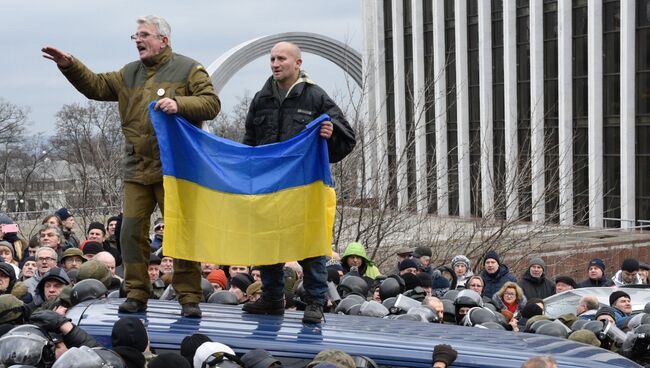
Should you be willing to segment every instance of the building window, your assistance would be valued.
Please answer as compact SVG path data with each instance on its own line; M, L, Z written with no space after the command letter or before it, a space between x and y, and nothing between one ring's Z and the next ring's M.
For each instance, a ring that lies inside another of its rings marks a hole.
M493 136L494 172L493 176L494 184L494 209L496 218L501 219L505 219L506 211L505 211L507 199L505 193L505 132L504 128L505 124L504 79L504 73L503 62L504 58L503 35L503 11L502 0L491 0L492 17L492 81L493 85L492 89L493 95Z
M384 24L385 67L386 77L386 111L387 123L386 130L388 147L387 152L389 178L388 192L389 204L395 207L397 206L397 189L396 166L397 160L396 156L395 135L394 86L393 50L392 21L392 0L384 0L383 6Z
M434 52L433 45L433 5L431 1L425 0L419 0L423 2L424 59L425 85L425 91L424 95L425 101L426 146L427 176L428 213L435 213L437 210L437 191L436 154L435 117L435 98L434 82L436 75L434 68L433 56Z
M516 181L517 181L519 200L519 214L521 220L530 221L532 205L531 186L530 141L530 117L531 113L530 106L530 79L529 16L529 8L527 0L517 0L516 38L517 84L517 99L519 163Z
M589 212L588 151L588 91L587 34L587 0L573 1L573 12L572 17L573 39L572 44L573 66L572 101L574 137L573 150L574 154L573 161L574 223L578 225L588 225Z
M544 138L545 160L545 195L546 217L547 221L559 223L559 156L558 109L558 26L557 1L544 0L544 11L543 17L544 91Z
M472 215L480 217L482 213L481 206L481 181L480 158L481 153L480 122L479 60L478 37L478 0L467 0L467 17L468 73L469 124L470 180L471 193L470 200L470 210Z

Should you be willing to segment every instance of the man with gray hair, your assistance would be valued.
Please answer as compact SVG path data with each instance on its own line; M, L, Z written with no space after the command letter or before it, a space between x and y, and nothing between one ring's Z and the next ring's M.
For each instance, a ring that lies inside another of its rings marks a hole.
M56 267L58 260L58 256L54 249L46 246L42 246L36 251L35 258L37 266L37 269L33 276L28 279L24 281L24 285L28 288L28 290L34 298L36 295L36 288L42 277L53 268Z
M75 88L90 99L105 101L118 101L123 133L125 138L123 220L121 228L120 241L124 264L127 299L119 307L120 312L133 313L146 311L148 299L151 293L151 284L147 273L150 249L147 239L151 215L157 205L164 211L164 197L160 157L157 139L148 112L148 103L156 101L154 108L168 114L179 114L194 125L200 128L203 120L212 120L220 111L220 102L215 92L210 78L204 67L195 60L172 52L170 41L171 28L164 19L156 16L147 16L137 19L137 32L131 36L139 55L139 60L129 63L118 71L98 74L94 73L71 54L49 46L42 48L43 57L55 61L59 69ZM200 263L181 259L175 259L172 284L177 293L183 316L200 317L201 311L198 304L202 295L200 285Z
M54 225L48 224L44 224L39 230L38 235L39 247L48 247L52 249L56 252L58 258L62 258L63 250L63 244L65 241L65 239L60 228Z
M596 313L599 307L599 303L598 298L594 295L586 295L581 298L578 303L576 307L576 315L579 319L588 320L596 320Z

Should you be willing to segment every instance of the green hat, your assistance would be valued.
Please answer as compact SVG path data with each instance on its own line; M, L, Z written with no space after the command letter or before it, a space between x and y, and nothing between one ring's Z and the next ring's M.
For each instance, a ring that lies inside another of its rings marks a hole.
M356 368L356 365L352 357L348 354L340 350L334 349L327 349L318 353L314 358L306 367L309 368L321 363L329 363L334 365L339 368Z
M82 263L87 261L85 257L84 259L84 255L82 250L78 248L72 247L73 248L69 248L64 251L60 261L62 265L64 262L65 258L74 256L78 256L82 258Z
M544 315L535 315L527 320L525 328L525 331L530 331L530 328L534 322L541 320L547 320L551 319Z
M601 342L593 332L589 330L582 329L571 333L567 339L599 347L601 346Z
M112 275L109 269L102 262L95 260L90 260L81 265L77 278L78 282L87 279L96 279L100 281L108 288L110 288L112 280Z
M9 323L23 316L23 307L24 303L20 300L14 296L10 294L0 295L0 324Z

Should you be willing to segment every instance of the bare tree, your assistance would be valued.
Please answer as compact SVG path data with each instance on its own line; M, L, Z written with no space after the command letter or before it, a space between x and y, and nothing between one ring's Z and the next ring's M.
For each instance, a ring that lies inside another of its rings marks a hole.
M216 118L210 121L206 122L206 130L218 136L238 142L242 142L245 132L245 122L249 107L252 100L247 91L243 97L239 97L237 102L229 113L222 111Z
M4 207L6 202L7 196L13 176L13 168L12 161L17 152L15 151L22 146L29 109L11 103L1 98L0 99L0 208Z

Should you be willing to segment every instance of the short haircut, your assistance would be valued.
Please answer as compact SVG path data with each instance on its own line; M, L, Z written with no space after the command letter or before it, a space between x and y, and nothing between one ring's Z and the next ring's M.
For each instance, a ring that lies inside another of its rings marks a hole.
M35 259L38 261L40 257L39 256L40 253L44 251L50 252L51 258L53 258L58 264L58 256L55 250L49 247L42 247L38 248L35 254Z
M41 228L40 228L38 233L40 238L40 236L43 231L50 230L54 230L56 234L57 237L59 238L60 242L63 242L63 235L60 228L57 226L45 223Z
M582 297L579 302L579 303L584 304L587 308L589 310L597 310L599 307L599 303L597 297L592 295L589 295Z
M152 15L146 15L148 16L139 17L136 22L140 25L144 24L153 26L156 28L156 32L161 36L168 37L166 38L171 38L171 28L167 21L163 18L158 16Z
M522 365L522 368L557 368L557 362L550 356L546 355L544 356L536 356L529 359Z

